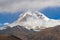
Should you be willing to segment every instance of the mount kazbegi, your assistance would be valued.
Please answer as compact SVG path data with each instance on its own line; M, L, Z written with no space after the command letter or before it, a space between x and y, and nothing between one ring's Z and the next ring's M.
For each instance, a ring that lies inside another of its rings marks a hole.
M58 39L59 40L60 38L59 39L60 35L59 33L60 33L59 31L60 29L59 30L60 26L57 25L60 25L60 20L57 20L51 19L45 16L44 14L37 11L27 11L29 12L22 13L18 19L18 20L15 21L11 24L3 26L5 27L0 28L0 39L2 40L6 40L4 39L10 40L10 39L12 40L16 40L14 39L19 40L41 40L39 39L43 40L51 40L49 39L53 40ZM56 35L57 35L57 36L56 37ZM6 37L6 38L5 39L5 37ZM11 37L12 37L13 38L11 38ZM46 38L47 38L48 39L46 39ZM9 39L8 39L8 38L9 38Z
M33 29L35 31L40 31L40 29L43 29L56 26L59 25L60 25L60 20L57 20L51 19L44 15L44 14L37 11L27 11L29 12L22 13L18 19L19 20L17 20L8 26L14 27L13 26L19 25L22 26L27 29L29 30Z

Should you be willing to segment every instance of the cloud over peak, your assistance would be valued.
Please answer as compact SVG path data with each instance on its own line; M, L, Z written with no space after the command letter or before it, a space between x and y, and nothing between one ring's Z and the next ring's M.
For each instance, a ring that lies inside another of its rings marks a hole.
M60 7L60 0L0 0L0 11L13 12L15 12L19 10L38 10L48 7Z

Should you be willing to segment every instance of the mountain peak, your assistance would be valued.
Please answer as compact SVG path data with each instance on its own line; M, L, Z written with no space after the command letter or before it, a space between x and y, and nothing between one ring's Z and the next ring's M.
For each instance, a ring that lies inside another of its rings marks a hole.
M29 30L33 29L35 31L40 31L40 29L49 28L49 27L53 27L57 25L60 25L60 20L58 21L59 20L54 21L56 20L52 20L47 17L42 13L37 11L28 11L26 12L21 14L19 18L11 24L9 25L12 27L16 26L17 25L23 26L25 28Z
M28 16L37 18L42 19L46 21L48 21L50 19L44 15L44 14L37 11L28 11L26 12L21 15L20 14L20 19L18 20L24 19L25 17L25 20L27 16L28 18Z
M13 24L12 22L12 26L14 26L18 25L23 26L28 29L31 30L29 29L33 29L36 30L34 29L39 30L40 27L45 28L42 26L46 26L42 24L46 23L44 22L49 20L51 20L44 15L44 14L37 11L28 11L26 12L21 14L17 21L16 20Z

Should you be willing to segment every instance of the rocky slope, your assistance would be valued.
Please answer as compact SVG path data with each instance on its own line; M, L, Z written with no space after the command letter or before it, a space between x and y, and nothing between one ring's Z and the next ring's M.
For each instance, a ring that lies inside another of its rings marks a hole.
M12 35L20 39L24 40L28 40L30 36L34 34L35 32L32 30L28 30L22 26L16 25L18 26L11 27L13 28L9 27L3 30L0 30L0 35Z
M34 35L31 39L32 40L60 40L60 25L58 26L54 26L56 27L44 29Z
M25 28L21 26L18 25L12 28L8 28L3 30L0 30L0 36L0 40L2 38L6 39L4 37L6 36L1 36L2 35L9 35L7 36L11 35L17 37L18 39L27 40L60 40L60 26L51 27L51 28L42 29L41 31L37 32L31 31L33 30L28 30ZM6 37L6 38L7 38L8 37Z
M0 40L22 40L18 38L10 35L0 35Z

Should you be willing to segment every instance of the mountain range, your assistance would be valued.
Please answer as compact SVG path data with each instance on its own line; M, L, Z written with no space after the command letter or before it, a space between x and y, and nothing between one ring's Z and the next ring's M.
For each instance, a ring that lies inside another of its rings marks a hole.
M40 31L40 29L43 29L56 26L59 25L60 25L60 20L57 20L51 19L44 15L44 14L37 11L28 11L26 12L21 14L19 18L11 24L9 26L13 27L14 26L19 25L24 27L29 30L33 29L35 31Z
M26 40L51 40L49 39L53 40L57 39L55 40L60 40L60 26L57 25L60 25L60 20L57 20L51 19L44 15L44 14L37 11L27 11L29 12L22 13L18 19L12 23L8 25L3 26L5 27L0 28L0 36L1 38L1 34L3 38L4 36L2 35L7 35L10 36L8 35L13 36L14 39L15 37L19 39Z

